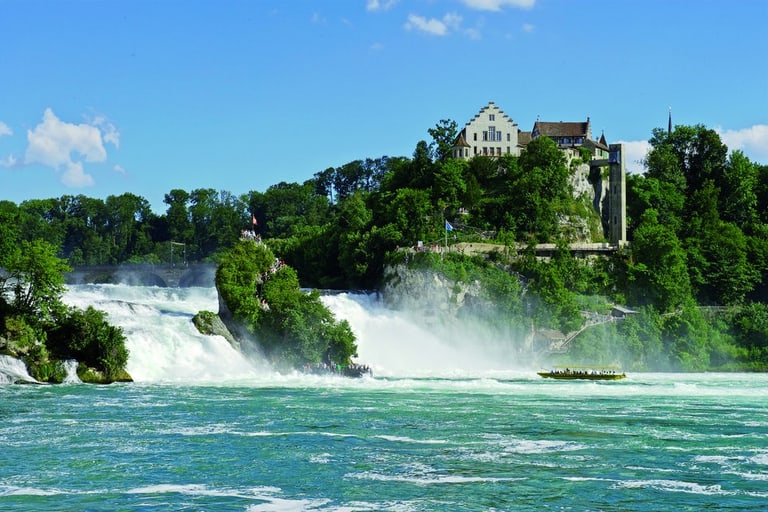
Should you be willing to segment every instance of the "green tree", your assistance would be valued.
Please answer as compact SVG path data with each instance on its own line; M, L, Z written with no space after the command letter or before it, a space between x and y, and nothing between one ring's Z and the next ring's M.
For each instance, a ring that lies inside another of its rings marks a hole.
M56 199L33 199L24 201L19 206L19 216L17 222L24 239L28 241L40 239L45 241L57 248L60 248L65 234L60 222L63 217Z
M652 305L660 311L665 312L674 311L691 297L691 287L686 264L686 254L676 234L669 227L659 224L657 212L651 209L645 212L635 233L631 248L632 261L628 270L629 275L628 298L633 304L644 305Z
M186 243L191 244L194 236L194 227L191 220L191 216L188 207L190 200L190 194L186 191L182 189L174 189L164 196L164 202L168 207L166 215L168 230L168 240L179 243Z
M422 140L418 142L413 154L413 158L407 165L407 171L409 178L407 185L409 187L421 190L429 189L432 185L434 180L434 173L435 165L432 161L429 148L426 142Z
M124 193L118 196L109 195L105 200L106 224L111 251L111 263L120 263L128 260L131 256L147 254L153 250L148 231L151 214L151 210L148 200L130 193Z
M698 289L698 299L704 303L727 304L741 303L759 280L759 271L748 260L747 238L739 227L733 223L721 221L718 209L718 191L710 179L702 187L691 194L691 203L697 205L697 209L691 211L686 226L689 274L693 285Z
M10 255L18 244L21 237L21 232L19 224L20 211L16 204L10 201L1 200L0 203L0 268L5 266L4 259Z
M63 273L71 270L63 259L57 258L55 247L43 240L35 240L31 242L23 241L9 253L2 256L0 264L6 271L5 276L0 277L0 297L10 296L10 307L14 312L39 321L49 320L62 306L60 299L64 291L64 278Z
M433 191L433 200L436 205L445 207L448 212L455 213L461 205L461 199L466 193L467 188L465 183L463 177L469 164L464 160L449 159L437 165L434 182Z
M262 310L260 301L257 291L257 285L262 285L264 276L268 273L275 259L274 254L265 246L250 240L241 240L231 249L224 253L217 268L215 280L217 289L224 304L226 304L231 315L231 319L252 333L255 331ZM226 312L220 311L224 321L230 320Z
M403 238L399 244L407 246L414 246L418 240L424 241L429 232L430 219L435 216L428 191L405 188L397 191L395 196L388 205L386 215L396 230L402 234Z
M126 379L125 367L128 361L129 354L125 344L125 337L121 328L109 324L105 313L90 306L83 310L72 308L58 318L53 329L49 331L47 344L52 355L62 359L74 359L103 373L105 381L112 382Z
M432 138L432 143L430 143L429 148L434 160L438 162L444 162L451 158L454 144L458 134L458 125L456 121L448 119L442 119L432 128L428 129L428 132Z
M519 158L519 167L515 167L508 183L507 209L515 219L514 231L521 234L526 233L533 234L541 243L555 238L559 230L558 214L562 213L563 201L571 196L568 180L570 172L565 163L565 159L554 141L547 137L537 137L530 142Z
M750 161L741 151L734 151L729 158L723 174L721 195L722 199L722 216L724 220L732 222L742 228L753 223L758 220L758 166Z
M368 272L368 267L371 262L369 249L370 227L372 219L372 213L366 204L364 193L358 192L353 195L347 197L340 202L335 229L338 233L338 262L347 279L349 284L360 284Z
M306 363L333 362L346 365L357 352L353 334L347 324L336 322L332 314L320 301L319 292L304 293L300 288L298 277L294 269L286 265L275 266L273 253L262 244L247 240L242 240L224 254L217 270L216 281L217 288L232 317L223 316L223 321L235 326L234 332L241 332L243 328L256 339L264 353L279 367L301 367Z
M682 228L686 197L682 190L673 183L662 181L658 178L635 175L627 175L627 199L628 233L630 239L644 212L649 209L655 209L660 223L670 228L678 234Z

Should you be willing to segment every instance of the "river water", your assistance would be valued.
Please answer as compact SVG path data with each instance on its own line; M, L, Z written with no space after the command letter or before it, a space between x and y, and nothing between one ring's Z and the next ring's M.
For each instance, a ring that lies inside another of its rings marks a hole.
M499 348L488 345L487 356L479 355L472 339L451 340L372 303L368 297L341 295L324 299L339 317L347 318L360 339L360 360L374 367L375 377L362 379L274 374L265 363L244 358L220 338L199 336L189 322L194 311L216 308L215 289L166 289L119 286L75 286L65 295L68 303L100 307L125 329L131 354L128 367L136 383L94 387L74 382L58 386L0 385L0 510L123 511L452 511L475 510L637 511L768 510L768 374L632 374L621 382L563 382L540 379L533 368L521 368Z

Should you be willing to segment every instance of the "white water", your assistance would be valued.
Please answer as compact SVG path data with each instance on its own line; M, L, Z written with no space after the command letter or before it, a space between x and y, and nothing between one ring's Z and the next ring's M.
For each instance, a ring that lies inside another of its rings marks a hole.
M323 297L323 301L339 319L347 319L358 340L358 361L373 366L376 375L402 377L449 376L454 377L495 375L499 373L522 369L514 339L508 336L497 337L477 326L452 322L440 322L438 318L426 319L405 311L394 311L387 308L370 295L342 293Z
M236 350L222 337L201 335L190 321L196 312L203 310L217 311L218 302L215 288L164 288L121 285L78 285L69 287L64 297L66 303L83 308L91 306L106 312L110 321L124 329L129 356L127 370L136 382L218 382L248 381L278 378L273 370L263 361L247 357ZM453 325L439 325L433 318L427 325L422 318L413 318L406 312L397 312L384 308L373 296L358 294L339 294L322 298L338 319L347 319L358 339L358 362L371 366L376 376L409 377L439 377L498 376L521 369L509 340L491 338L477 329Z
M26 382L33 383L37 381L28 374L25 364L21 360L5 355L0 355L0 384L10 384L18 382Z
M63 382L68 384L81 383L83 382L80 379L77 374L77 370L78 362L73 359L64 362L66 372L66 376Z
M179 382L215 382L253 379L269 371L263 362L248 360L222 337L201 335L190 320L200 310L216 311L218 307L215 288L176 288L134 287L126 285L79 285L69 287L63 298L66 303L84 308L90 305L107 313L111 322L123 328L129 353L127 370L136 382L174 381Z

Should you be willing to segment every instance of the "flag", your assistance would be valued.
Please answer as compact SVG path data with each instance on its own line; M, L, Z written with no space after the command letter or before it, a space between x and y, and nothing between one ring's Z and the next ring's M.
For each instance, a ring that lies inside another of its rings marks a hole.
M445 221L445 230L447 231L451 231L453 230L453 226L446 220Z
M255 215L252 214L252 224L255 226L259 225L258 224L258 222L255 216Z

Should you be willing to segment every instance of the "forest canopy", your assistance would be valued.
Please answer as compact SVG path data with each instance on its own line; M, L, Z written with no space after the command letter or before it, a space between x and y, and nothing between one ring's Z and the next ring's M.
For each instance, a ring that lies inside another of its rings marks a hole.
M411 156L368 158L321 170L303 183L278 183L265 190L236 194L215 189L171 190L165 196L166 211L155 214L146 199L130 193L99 199L79 195L0 204L0 250L8 254L16 244L45 241L71 265L171 262L182 257L189 261L217 261L238 242L244 230L253 230L293 269L302 287L370 290L379 286L388 253L410 247L480 242L518 249L518 257L499 263L517 274L534 299L531 314L542 326L568 331L580 327L596 296L601 304L622 304L641 314L621 327L636 346L625 351L648 363L690 369L737 364L768 368L768 167L751 161L740 151L730 152L715 131L700 125L653 130L645 161L646 173L626 176L628 246L590 265L576 259L566 250L577 232L595 242L605 242L600 219L588 197L576 196L569 181L576 163L567 160L552 139L537 137L518 156L475 157L467 161L452 159L448 148L455 135L456 123L444 119L428 131L433 141L419 140ZM550 261L539 261L518 248L547 242L562 248Z

